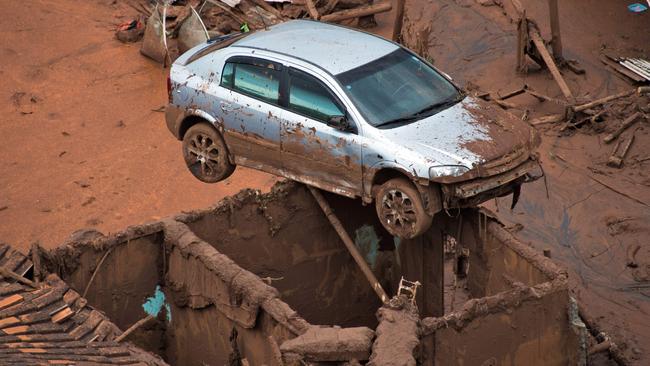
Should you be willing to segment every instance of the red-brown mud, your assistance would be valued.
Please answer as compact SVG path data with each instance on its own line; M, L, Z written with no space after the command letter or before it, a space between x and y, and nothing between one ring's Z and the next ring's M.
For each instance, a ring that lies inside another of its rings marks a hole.
M94 1L57 0L49 2L5 2L2 7L3 15L0 24L0 112L3 122L0 126L3 142L0 146L0 238L28 251L30 242L37 240L49 247L61 242L72 232L82 227L90 227L105 232L114 232L129 224L158 219L176 212L198 208L247 187L269 189L276 177L248 169L239 169L226 181L216 185L203 184L194 178L185 167L180 144L167 130L161 108L166 102L165 80L168 70L139 54L139 43L123 44L113 37L117 25L138 14L123 1L98 0Z
M110 232L124 226L199 207L245 187L268 188L275 177L240 168L225 184L205 185L194 180L184 167L179 145L167 131L158 109L165 102L164 84L165 70L138 54L137 45L121 45L111 36L116 24L136 13L122 3L105 0L90 3L66 0L43 3L8 2L3 8L4 17L0 27L0 74L4 81L0 97L6 101L0 109L7 120L0 128L5 140L0 149L0 237L26 250L30 241L39 240L50 248L82 225ZM510 197L496 200L492 207L504 221L522 230L517 234L539 251L549 249L552 257L568 269L571 292L603 331L612 336L627 360L640 365L648 362L650 330L647 284L649 278L650 248L644 245L649 229L648 161L639 161L649 154L648 122L639 122L635 141L621 171L605 166L613 146L601 143L605 132L611 132L637 106L622 101L613 103L602 124L560 134L555 126L540 127L544 140L539 152L548 178L524 187L519 205L514 211L508 211ZM434 2L408 1L404 41L468 89L504 93L526 84L547 95L560 99L561 93L547 72L531 65L528 75L515 74L515 35L510 2L503 1L504 7L480 5L472 0L446 0ZM559 5L565 57L577 60L586 71L584 76L562 71L577 99L587 100L628 89L629 83L601 65L599 51L650 59L649 12L632 15L620 1L577 0ZM149 285L155 284L155 272L141 273L138 267L161 268L157 237L138 254L114 252L119 259L116 274L131 271ZM519 117L528 109L532 118L562 110L562 106L523 95L508 101L520 106L509 111ZM112 298L134 294L96 279L98 292L89 296L109 310ZM545 1L522 0L529 16L537 20L544 37L549 38ZM137 319L141 303L128 303L112 309L124 317L122 325ZM389 35L391 14L380 14L378 34ZM78 259L90 269L99 259L97 254L61 263L72 267ZM85 285L89 273L76 280ZM633 101L648 106L647 98ZM472 268L478 272L485 269L475 263ZM151 334L160 334L160 329L150 328Z

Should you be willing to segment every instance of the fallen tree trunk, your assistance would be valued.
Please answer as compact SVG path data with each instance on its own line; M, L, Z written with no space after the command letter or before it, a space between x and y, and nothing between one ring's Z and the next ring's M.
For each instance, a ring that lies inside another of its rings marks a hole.
M348 19L361 17L370 15L389 11L392 9L392 5L388 2L381 3L365 6L353 9L345 10L322 16L319 20L326 22L335 22Z

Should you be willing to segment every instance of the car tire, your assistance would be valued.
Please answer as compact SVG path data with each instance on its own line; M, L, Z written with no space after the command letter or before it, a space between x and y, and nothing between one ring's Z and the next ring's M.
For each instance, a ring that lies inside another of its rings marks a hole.
M379 220L389 233L402 239L409 239L423 234L431 225L433 217L426 213L420 194L414 185L407 178L395 178L389 180L379 187L375 196L375 206Z
M231 175L235 169L235 165L231 164L228 157L229 155L227 147L220 133L213 127L207 123L199 123L189 128L184 136L182 144L183 156L186 164L191 173L199 180L206 183L215 183L225 179Z

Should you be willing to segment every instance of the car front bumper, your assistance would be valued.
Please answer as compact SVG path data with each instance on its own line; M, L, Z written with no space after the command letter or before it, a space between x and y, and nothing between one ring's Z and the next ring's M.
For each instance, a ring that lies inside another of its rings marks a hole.
M442 185L443 200L445 207L463 207L476 205L496 197L507 195L523 183L537 180L543 176L543 171L537 161L533 160L528 160L514 169L490 177L474 179L469 181Z

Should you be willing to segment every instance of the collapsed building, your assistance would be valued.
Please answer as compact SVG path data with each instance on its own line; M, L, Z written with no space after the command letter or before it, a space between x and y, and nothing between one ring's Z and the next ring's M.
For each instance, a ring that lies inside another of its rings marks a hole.
M383 305L306 187L292 182L280 182L267 195L248 189L207 209L183 213L164 220L131 227L113 235L80 236L51 251L34 250L39 273L57 275L86 298L89 305L102 312L120 329L126 329L146 318L154 319L132 331L126 340L163 358L170 365L298 365L302 364L437 365L548 365L585 364L587 332L569 295L566 272L516 238L486 210L470 209L438 214L431 229L421 237L400 241L384 232L373 209L346 198L329 194L324 195L386 292L394 297ZM464 277L464 286L445 291L445 255L450 249L464 259L455 272ZM454 308L454 292L464 303Z

